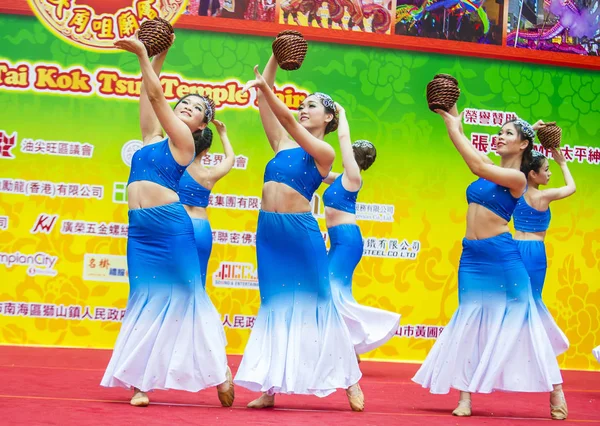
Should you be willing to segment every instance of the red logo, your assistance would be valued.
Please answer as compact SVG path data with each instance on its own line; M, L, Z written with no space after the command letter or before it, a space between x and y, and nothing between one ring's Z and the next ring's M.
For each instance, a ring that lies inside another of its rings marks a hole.
M17 142L17 133L15 132L10 136L4 131L0 131L0 158L9 159L13 159L16 157L11 153L12 149L16 146Z
M49 215L42 213L38 217L33 227L30 232L31 234L42 233L49 234L52 230L56 222L58 215Z
M185 8L187 2L183 0L41 0L28 0L31 8L40 21L55 34L70 43L90 50L119 51L114 49L114 40L131 37L140 26L143 21L159 16L173 24Z

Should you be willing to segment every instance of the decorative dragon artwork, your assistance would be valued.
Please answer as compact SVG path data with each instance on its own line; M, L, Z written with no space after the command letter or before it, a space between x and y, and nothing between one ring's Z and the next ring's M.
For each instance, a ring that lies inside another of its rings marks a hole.
M480 18L483 25L484 34L489 33L490 22L486 12L483 7L485 0L425 0L420 7L405 4L397 6L396 13L396 23L406 23L412 26L417 24L426 19L430 13L439 9L445 9L448 13L457 17L458 26L456 31L460 30L463 15L477 14Z
M544 8L558 19L555 23L550 25L546 28L542 28L530 30L514 30L507 35L507 45L511 46L515 46L515 38L517 38L516 46L526 48L537 50L546 50L566 52L587 55L587 51L583 46L564 43L558 44L549 41L556 37L568 34L575 37L586 37L591 38L600 33L600 7L593 8L586 10L580 10L572 0L544 0Z
M390 29L391 19L390 12L384 7L378 4L365 4L364 6L360 0L284 0L281 4L281 9L286 23L291 15L296 25L300 25L298 18L299 13L307 16L309 27L316 20L318 27L325 28L318 12L324 2L328 5L329 16L327 25L329 29L334 22L344 29L352 29L355 25L365 32L364 22L371 19L371 24L372 32L384 34ZM351 16L346 28L343 24L343 18L346 11Z

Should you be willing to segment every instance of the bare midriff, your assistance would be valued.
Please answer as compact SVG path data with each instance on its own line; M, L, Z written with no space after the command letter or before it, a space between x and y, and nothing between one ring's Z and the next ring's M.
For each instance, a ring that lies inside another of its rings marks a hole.
M311 210L310 202L302 195L288 185L278 182L271 181L265 183L263 187L261 205L261 209L268 212L285 213L301 213L310 212Z
M465 238L471 240L480 240L490 238L509 232L508 222L490 210L483 206L475 203L470 203L467 212L467 228Z
M331 228L335 226L346 224L356 224L356 218L355 214L350 213L346 212L330 207L325 207L325 216L326 220L327 228Z
M172 190L150 181L137 181L132 183L128 187L128 206L130 210L156 207L173 203L178 202L179 198L178 194Z
M205 207L192 206L183 204L185 205L183 205L188 214L191 218L200 219L208 219L207 210Z
M515 240L534 241L545 241L546 231L536 232L529 232L515 231L514 238Z

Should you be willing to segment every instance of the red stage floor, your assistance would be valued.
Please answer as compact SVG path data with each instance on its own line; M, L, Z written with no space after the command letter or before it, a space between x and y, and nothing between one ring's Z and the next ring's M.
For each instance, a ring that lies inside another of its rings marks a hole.
M64 349L0 346L0 425L149 425L267 425L271 424L292 425L420 425L529 425L552 421L549 416L548 394L499 393L474 396L473 418L463 419L449 415L455 407L457 393L435 397L409 380L419 366L412 364L364 362L361 365L364 375L361 383L366 399L366 410L362 413L351 412L344 392L340 391L324 399L308 396L277 396L276 408L258 411L246 409L245 405L258 395L236 387L236 400L232 408L221 408L214 388L194 394L176 391L159 391L151 393L151 405L146 408L129 407L130 392L122 389L106 389L98 386L111 352L102 350ZM600 373L564 371L565 391L571 416L565 423L600 424ZM241 357L231 357L230 361L234 374Z

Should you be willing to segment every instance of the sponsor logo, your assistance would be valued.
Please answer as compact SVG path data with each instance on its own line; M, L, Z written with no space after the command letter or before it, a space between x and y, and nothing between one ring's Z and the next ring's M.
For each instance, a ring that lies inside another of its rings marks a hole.
M102 199L104 194L104 187L100 185L94 185L74 183L57 183L45 181L29 181L17 179L5 178L0 178L0 192L7 193L18 194L28 196L41 196L53 198L55 197L64 198L91 198Z
M14 301L5 301L0 303L0 315L7 316L33 317L52 318L59 318L73 320L83 320L121 322L127 310L108 307L100 307L90 308L90 306L72 305L67 306L61 305L42 303L30 303Z
M255 316L241 315L235 315L225 314L222 323L224 327L232 328L251 329L255 322Z
M443 326L419 325L400 325L395 335L401 338L429 339L437 339L441 334L444 328Z
M50 215L43 213L38 216L30 232L32 234L42 233L49 234L53 229L59 215Z
M416 259L421 247L420 241L416 240L410 243L406 240L400 241L396 239L379 238L369 237L364 242L363 255L367 257L372 257L393 258L413 260Z
M127 183L121 182L114 182L113 187L113 203L126 204L128 203L127 190Z
M0 159L12 159L16 158L12 151L17 144L17 132L13 132L10 136L4 130L0 130Z
M61 234L96 236L118 238L126 238L128 235L128 224L117 223L93 222L81 221L63 220L61 223Z
M69 157L92 158L94 150L94 145L87 143L74 142L56 141L47 141L39 139L36 140L27 138L21 141L21 152L29 154L37 154Z
M91 281L117 282L128 283L129 278L128 273L126 256L98 254L92 254L86 253L84 256L83 279Z
M225 159L225 155L221 153L216 153L212 154L208 152L202 159L202 165L209 167L214 166L219 164ZM248 157L241 155L235 157L233 169L239 169L246 170L248 162Z
M217 270L213 274L213 286L218 287L241 288L247 288L258 289L257 271L255 266L249 263L229 262L221 262Z
M394 212L395 208L394 205L387 204L365 203L356 203L356 219L365 221L388 222L394 222ZM312 213L315 218L324 218L324 205L321 196L315 193L310 201Z
M27 274L31 276L42 275L53 276L57 275L57 271L54 268L58 260L58 256L53 256L44 252L39 252L32 254L24 254L26 253L16 252L10 253L0 252L0 265L4 265L8 268L12 268L14 266L27 266Z
M131 164L134 153L143 147L143 142L138 140L132 140L125 143L122 148L121 153L121 157L124 163L129 167L131 167Z
M173 23L184 10L186 0L171 0L165 1L137 0L29 0L30 7L41 22L52 32L67 42L89 50L104 51L115 49L113 45L116 40L133 36L143 21L159 16Z

